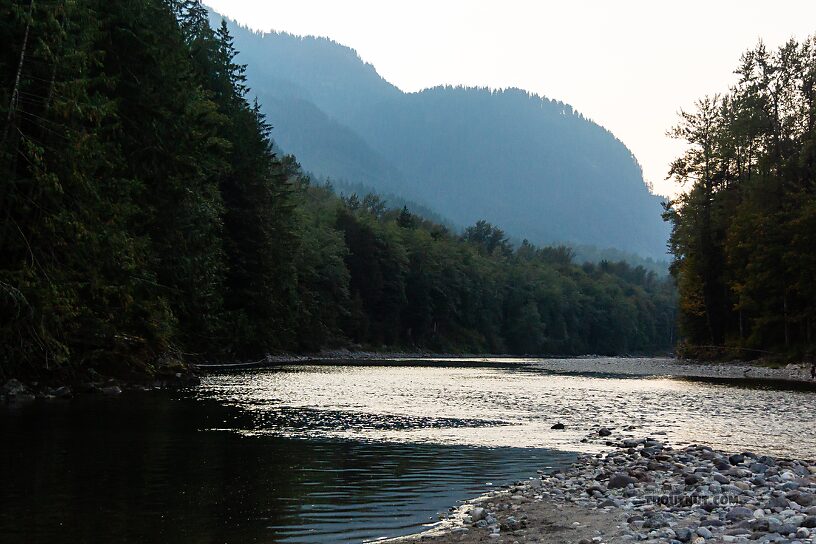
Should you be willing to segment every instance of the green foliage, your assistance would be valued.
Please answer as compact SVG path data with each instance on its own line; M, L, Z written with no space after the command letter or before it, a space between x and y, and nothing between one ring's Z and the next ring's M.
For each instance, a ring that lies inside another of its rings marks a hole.
M377 206L363 206L358 198L347 199L337 213L337 226L344 234L348 253L345 257L350 276L351 313L342 330L355 343L377 347L384 345L438 350L524 354L559 354L652 352L670 347L674 339L674 284L641 267L632 267L624 262L574 265L570 248L538 248L526 241L514 250L500 229L482 220L465 231L461 237L441 231L437 225L406 214L406 209L382 212Z
M696 113L682 112L680 123L671 133L689 144L687 151L672 164L671 175L689 189L667 208L665 216L673 225L671 244L675 259L672 269L680 289L680 326L686 348L692 353L714 346L746 356L767 353L803 355L816 349L816 294L813 290L814 252L815 248L813 212L816 201L816 92L816 37L800 43L792 40L773 53L762 44L744 54L736 71L740 80L728 93L699 100Z
M0 115L3 119L0 163L0 374L69 373L81 368L99 368L111 372L152 372L157 361L183 356L189 359L258 357L275 350L313 350L350 343L375 347L548 354L619 353L663 349L672 343L672 286L644 269L620 263L576 266L569 248L538 248L526 242L514 249L501 229L481 220L460 236L406 206L393 210L378 195L336 197L329 186L313 185L293 157L275 155L268 125L257 104L248 103L245 77L227 28L211 29L205 8L191 0L145 0L124 3L93 0L42 5L22 0L12 3L9 17L0 22L4 48L0 55ZM813 243L808 234L794 238L792 249ZM813 207L799 219L804 227L816 221ZM796 256L779 255L784 263Z

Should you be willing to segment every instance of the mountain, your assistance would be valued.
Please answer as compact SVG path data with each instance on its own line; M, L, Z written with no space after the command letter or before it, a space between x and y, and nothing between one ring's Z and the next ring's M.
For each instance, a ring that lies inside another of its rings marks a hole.
M422 203L457 224L468 225L482 218L499 225L512 237L543 244L562 243L618 249L657 259L665 258L668 227L661 219L661 198L650 193L634 155L612 133L578 113L570 105L516 89L492 90L484 88L438 87L407 94L380 77L373 66L362 61L355 51L325 38L299 37L284 33L257 33L229 22L241 62L248 64L247 79L274 128L273 135L280 147L296 155L305 169L321 176L364 185Z

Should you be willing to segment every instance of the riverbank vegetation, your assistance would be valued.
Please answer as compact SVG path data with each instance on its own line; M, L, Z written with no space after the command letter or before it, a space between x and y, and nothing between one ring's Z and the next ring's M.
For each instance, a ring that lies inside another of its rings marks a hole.
M672 135L689 143L686 152L671 165L671 175L688 191L670 204L665 215L672 223L671 249L676 257L672 269L680 290L679 323L684 353L697 357L814 356L816 340L816 37L800 42L792 40L773 52L761 44L743 55L736 71L738 82L725 94L710 96L698 101L695 112L684 112Z
M270 127L256 104L249 101L245 77L226 27L211 29L206 10L197 2L182 0L43 2L19 0L0 23L3 50L0 54L0 346L0 373L6 376L96 368L109 372L148 371L166 361L249 358L280 350L316 350L323 347L353 345L475 352L557 354L646 352L667 349L673 342L674 288L670 281L625 263L574 264L569 248L512 246L499 228L481 221L460 235L403 209L391 209L375 195L337 197L330 187L311 183L292 157L273 154Z

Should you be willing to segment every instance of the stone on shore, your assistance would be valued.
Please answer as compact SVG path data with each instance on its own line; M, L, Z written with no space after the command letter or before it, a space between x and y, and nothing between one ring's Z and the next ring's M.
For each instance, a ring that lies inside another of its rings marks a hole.
M633 484L637 482L637 479L621 473L617 473L610 477L607 487L610 489L626 488L629 484Z
M650 438L636 439L611 432L603 437L600 430L594 430L584 440L614 446L611 450L596 455L580 454L572 467L550 474L541 473L538 481L518 483L502 491L494 491L479 504L466 510L462 520L472 526L463 542L484 542L484 537L510 542L652 542L687 543L732 542L739 544L782 542L793 544L816 544L816 471L814 462L773 458L746 452L731 455L703 446L692 445L679 449ZM554 533L549 525L538 526L527 521L536 519L536 508L551 508L551 520L563 530L585 530L580 538L569 538L567 533ZM567 508L582 521L559 517L557 509ZM610 526L610 518L620 520Z

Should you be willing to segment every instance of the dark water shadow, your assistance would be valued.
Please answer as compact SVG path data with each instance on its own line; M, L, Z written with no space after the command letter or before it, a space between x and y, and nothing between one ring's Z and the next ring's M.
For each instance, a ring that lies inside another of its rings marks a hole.
M0 408L0 540L12 542L139 542L239 543L252 542L352 542L413 532L461 499L488 491L487 480L497 484L534 475L536 469L563 466L575 459L572 453L538 449L461 447L336 440L291 439L268 435L247 436L240 431L252 431L258 423L253 413L181 393L125 393L120 399L88 398L64 402L39 402L13 409Z
M671 377L671 379L684 382L712 384L744 389L798 392L816 392L816 380L812 381L807 381L745 377L739 378L699 377Z

